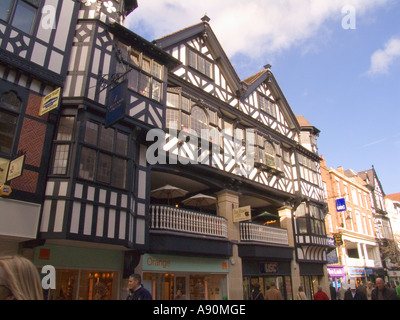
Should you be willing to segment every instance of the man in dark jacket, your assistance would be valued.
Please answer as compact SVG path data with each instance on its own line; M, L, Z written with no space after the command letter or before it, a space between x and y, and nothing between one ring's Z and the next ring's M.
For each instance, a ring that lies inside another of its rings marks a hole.
M386 287L384 282L382 278L377 278L376 281L376 287L372 292L371 296L372 300L397 300L397 296L396 292L392 289Z
M260 284L258 283L256 283L253 285L254 289L251 294L251 300L264 300L264 297L261 291L260 290Z
M367 300L367 298L365 294L356 287L356 284L354 280L351 280L350 283L350 288L346 291L344 296L344 300Z
M137 274L134 274L129 277L128 284L129 294L126 300L152 300L152 296L150 292L146 289L145 289L141 283L141 276Z

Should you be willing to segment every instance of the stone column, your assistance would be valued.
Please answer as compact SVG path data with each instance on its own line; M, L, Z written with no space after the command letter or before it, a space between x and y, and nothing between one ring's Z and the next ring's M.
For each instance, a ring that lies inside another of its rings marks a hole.
M281 228L286 229L288 233L288 242L290 246L294 248L293 253L293 258L290 264L291 270L293 296L294 301L295 300L298 292L298 289L301 283L300 274L300 270L299 265L296 260L295 236L294 233L292 221L292 208L287 206L279 209L278 213L280 217L280 224Z
M225 218L227 221L227 228L228 238L233 244L233 254L229 260L228 289L228 300L243 300L243 282L242 261L238 253L238 244L240 241L240 223L233 223L233 209L238 208L239 206L239 194L228 190L224 190L217 193L218 205L218 215Z

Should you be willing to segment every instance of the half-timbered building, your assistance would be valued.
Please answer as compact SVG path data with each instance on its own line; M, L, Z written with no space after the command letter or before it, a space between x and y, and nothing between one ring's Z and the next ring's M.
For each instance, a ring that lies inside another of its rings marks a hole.
M0 25L0 184L11 187L11 194L0 196L0 251L5 254L21 253L30 246L30 241L36 240L46 181L54 129L57 121L57 110L41 115L39 113L42 97L63 86L66 77L71 49L71 43L74 32L79 6L76 1L7 0L1 2Z
M319 130L300 125L268 65L260 72L244 80L240 80L209 24L209 18L205 17L199 23L153 42L182 63L169 74L168 82L165 125L166 129L161 152L156 155L151 175L152 191L168 183L188 191L187 197L200 193L215 197L217 205L206 207L206 214L198 208L185 206L183 198L174 199L167 204L152 197L152 204L149 252L161 261L180 262L188 269L179 269L178 264L169 268L169 287L162 287L159 282L165 281L160 275L165 269L148 266L148 258L142 262L143 272L148 279L152 279L160 297L179 288L190 298L194 297L193 284L198 283L207 288L201 297L248 299L253 283L259 282L264 293L274 280L286 299L293 299L293 294L300 283L310 284L310 276L315 276L319 284L326 286L326 234L324 226L324 204L316 139ZM216 277L196 269L189 261L185 265L184 256L208 258L211 265L216 266L221 261L219 270L212 269ZM211 229L193 231L191 223L180 223L188 217L202 226L212 225ZM247 217L237 220L233 213L250 208ZM175 283L178 277L185 284L180 287ZM293 229L294 220L299 226Z

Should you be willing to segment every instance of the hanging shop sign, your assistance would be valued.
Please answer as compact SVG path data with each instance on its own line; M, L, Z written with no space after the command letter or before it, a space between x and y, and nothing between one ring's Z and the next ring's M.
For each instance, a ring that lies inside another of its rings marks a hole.
M10 160L6 159L0 158L0 184L5 183L7 180L8 170L10 162Z
M8 181L12 180L21 176L23 171L23 168L25 160L25 155L23 155L19 157L11 161L10 161L8 173L7 180Z
M108 104L106 116L106 127L109 127L116 123L124 118L126 110L126 99L127 83L125 80L109 91Z
M345 198L339 198L341 199L336 199L336 208L337 212L342 212L347 211L347 208Z
M343 245L343 241L342 234L334 234L333 237L334 235L335 246L341 246Z
M233 209L233 223L240 222L251 220L251 206L247 206L245 207L244 207Z
M0 188L0 196L9 196L12 192L12 188L10 186L6 185L1 185Z
M49 112L54 109L55 109L59 106L61 94L61 88L58 88L46 96L42 98L42 99L39 112L39 116L41 116Z

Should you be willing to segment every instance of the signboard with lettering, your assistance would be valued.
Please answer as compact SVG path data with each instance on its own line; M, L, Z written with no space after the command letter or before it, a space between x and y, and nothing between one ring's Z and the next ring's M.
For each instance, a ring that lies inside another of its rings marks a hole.
M244 207L233 209L233 221L234 223L239 222L251 220L251 206L248 206Z
M6 159L0 158L0 184L5 183L7 180L8 170L10 162L10 160Z
M336 208L337 212L342 212L347 211L347 208L345 198L339 198L341 199L336 199Z
M108 104L106 116L106 127L109 127L116 123L124 118L126 110L126 98L127 82L125 81L110 90L108 100Z
M25 158L25 155L23 155L11 161L9 165L9 169L7 179L7 181L20 177L22 175Z
M342 246L343 244L342 234L334 234L335 247L336 246Z
M41 103L39 112L39 116L41 116L45 114L58 107L59 105L60 100L61 88L58 88L46 96L42 98L42 102Z

